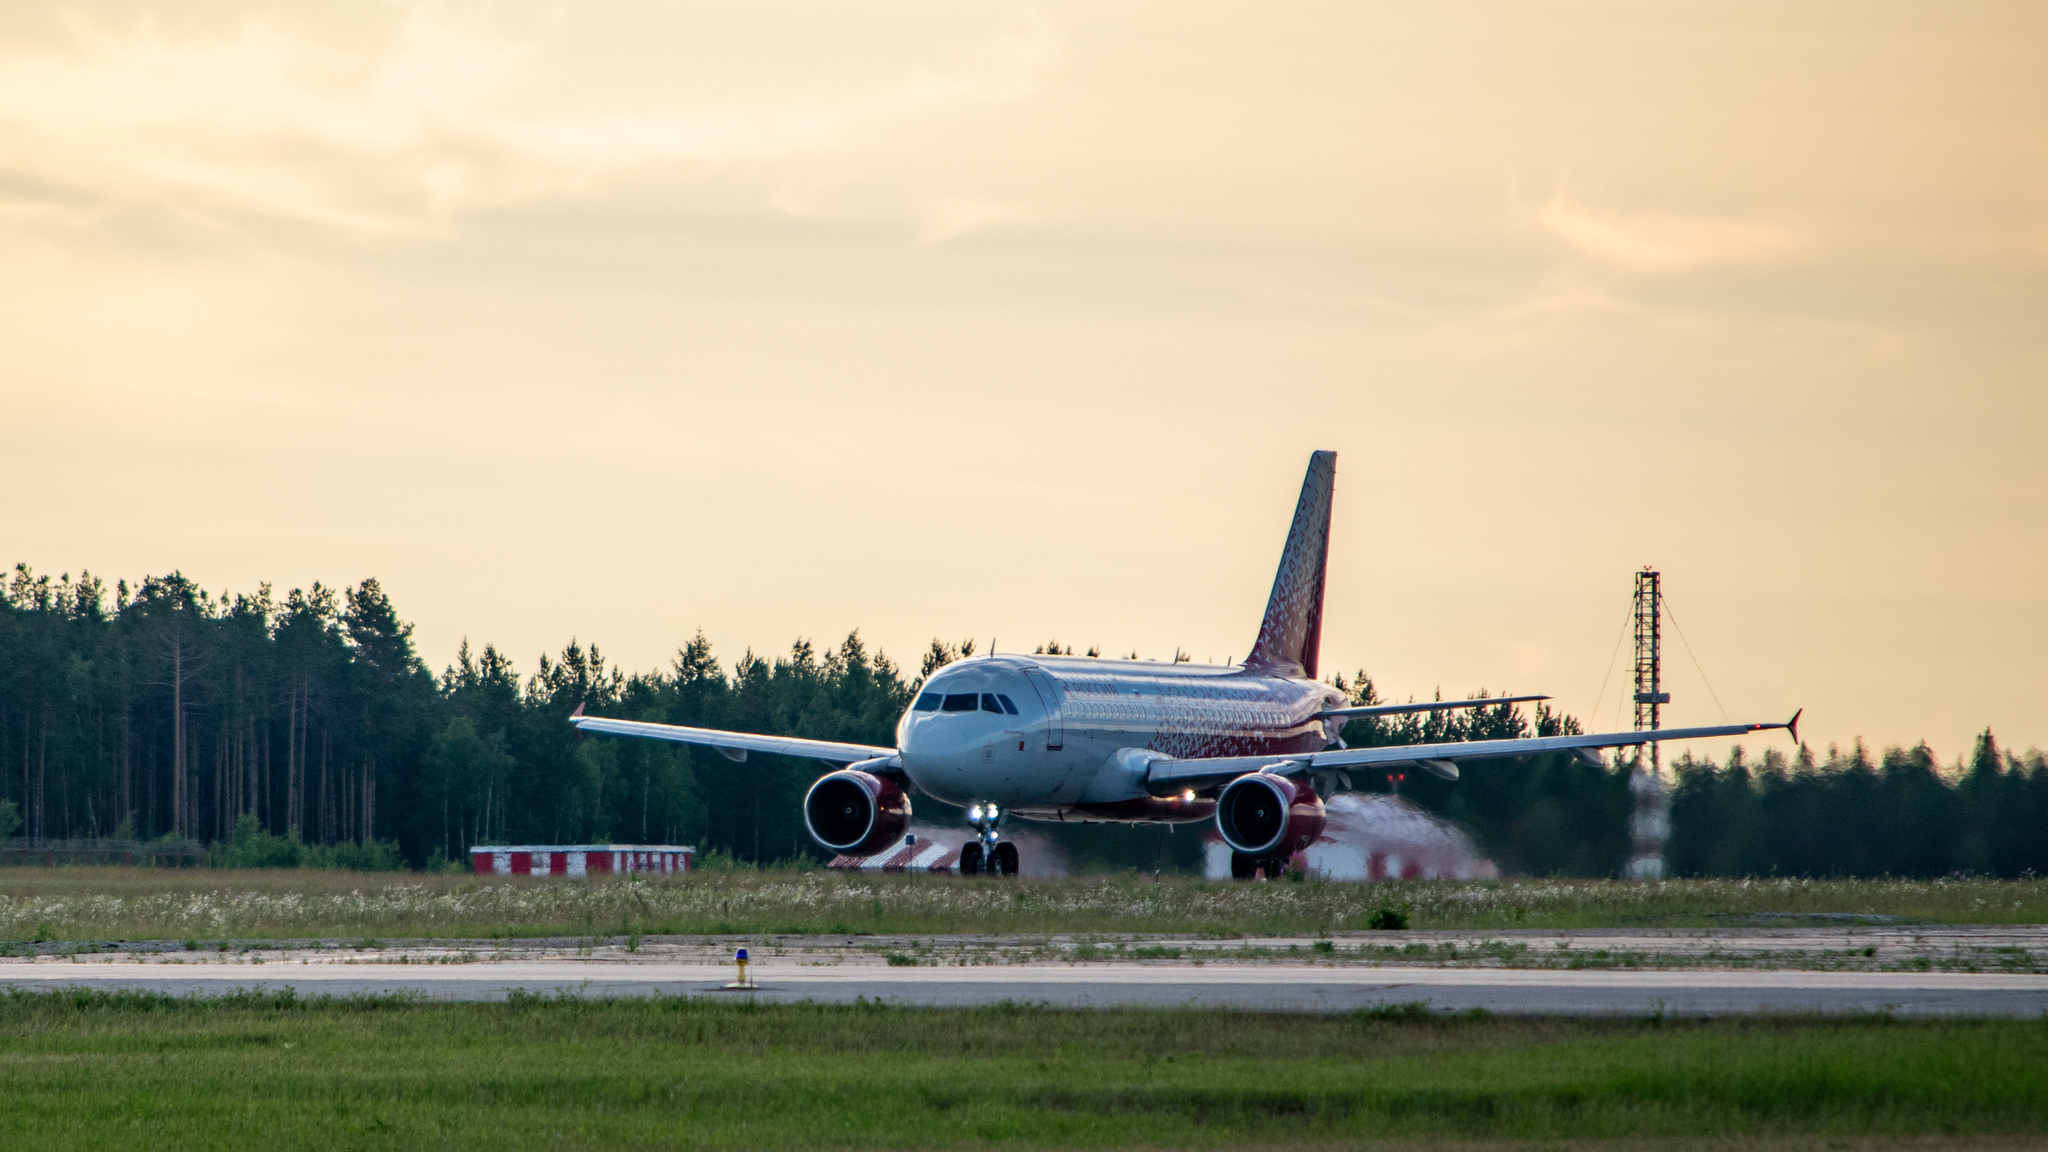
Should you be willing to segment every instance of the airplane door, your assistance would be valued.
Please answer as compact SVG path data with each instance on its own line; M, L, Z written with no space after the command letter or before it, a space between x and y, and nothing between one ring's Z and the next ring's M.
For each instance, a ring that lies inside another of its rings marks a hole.
M1023 673L1038 696L1048 716L1047 750L1059 750L1063 745L1063 726L1059 708L1057 690L1051 679L1038 669L1026 668Z

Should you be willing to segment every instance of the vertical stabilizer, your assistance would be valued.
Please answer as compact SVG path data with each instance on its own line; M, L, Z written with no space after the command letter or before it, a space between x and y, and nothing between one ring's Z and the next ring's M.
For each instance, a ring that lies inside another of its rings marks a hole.
M1257 640L1245 666L1268 672L1314 678L1317 673L1334 475L1335 452L1313 452Z

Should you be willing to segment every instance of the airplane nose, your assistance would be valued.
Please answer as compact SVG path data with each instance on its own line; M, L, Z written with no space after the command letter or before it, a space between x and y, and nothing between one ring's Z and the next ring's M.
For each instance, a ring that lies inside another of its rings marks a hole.
M974 744L969 729L973 726L948 722L937 717L912 722L901 741L900 753L905 756L927 759L946 756L964 751Z

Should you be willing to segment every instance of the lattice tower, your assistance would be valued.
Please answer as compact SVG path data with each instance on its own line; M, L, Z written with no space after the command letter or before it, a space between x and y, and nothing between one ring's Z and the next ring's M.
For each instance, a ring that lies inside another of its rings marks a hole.
M1661 682L1661 606L1660 573L1647 566L1635 576L1633 621L1635 644L1635 731L1654 731L1660 727L1661 707L1671 701ZM1647 754L1638 753L1630 783L1633 805L1631 824L1632 853L1627 872L1634 879L1660 879L1663 874L1663 857L1669 829L1669 796L1662 777L1658 743L1652 742L1646 746Z
M1661 686L1661 609L1660 572L1646 568L1635 575L1634 609L1635 693L1634 729L1638 731L1655 730L1660 727L1660 708L1671 699ZM1652 775L1658 775L1658 747L1654 742L1649 745Z

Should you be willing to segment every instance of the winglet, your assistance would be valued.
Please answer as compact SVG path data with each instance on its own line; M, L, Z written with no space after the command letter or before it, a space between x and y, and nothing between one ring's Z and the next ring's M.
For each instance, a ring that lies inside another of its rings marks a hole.
M1798 726L1799 720L1803 712L1803 708L1799 708L1785 726L1788 730L1795 741L1795 743L1798 739Z
M584 703L580 701L568 719L572 721L584 715Z

